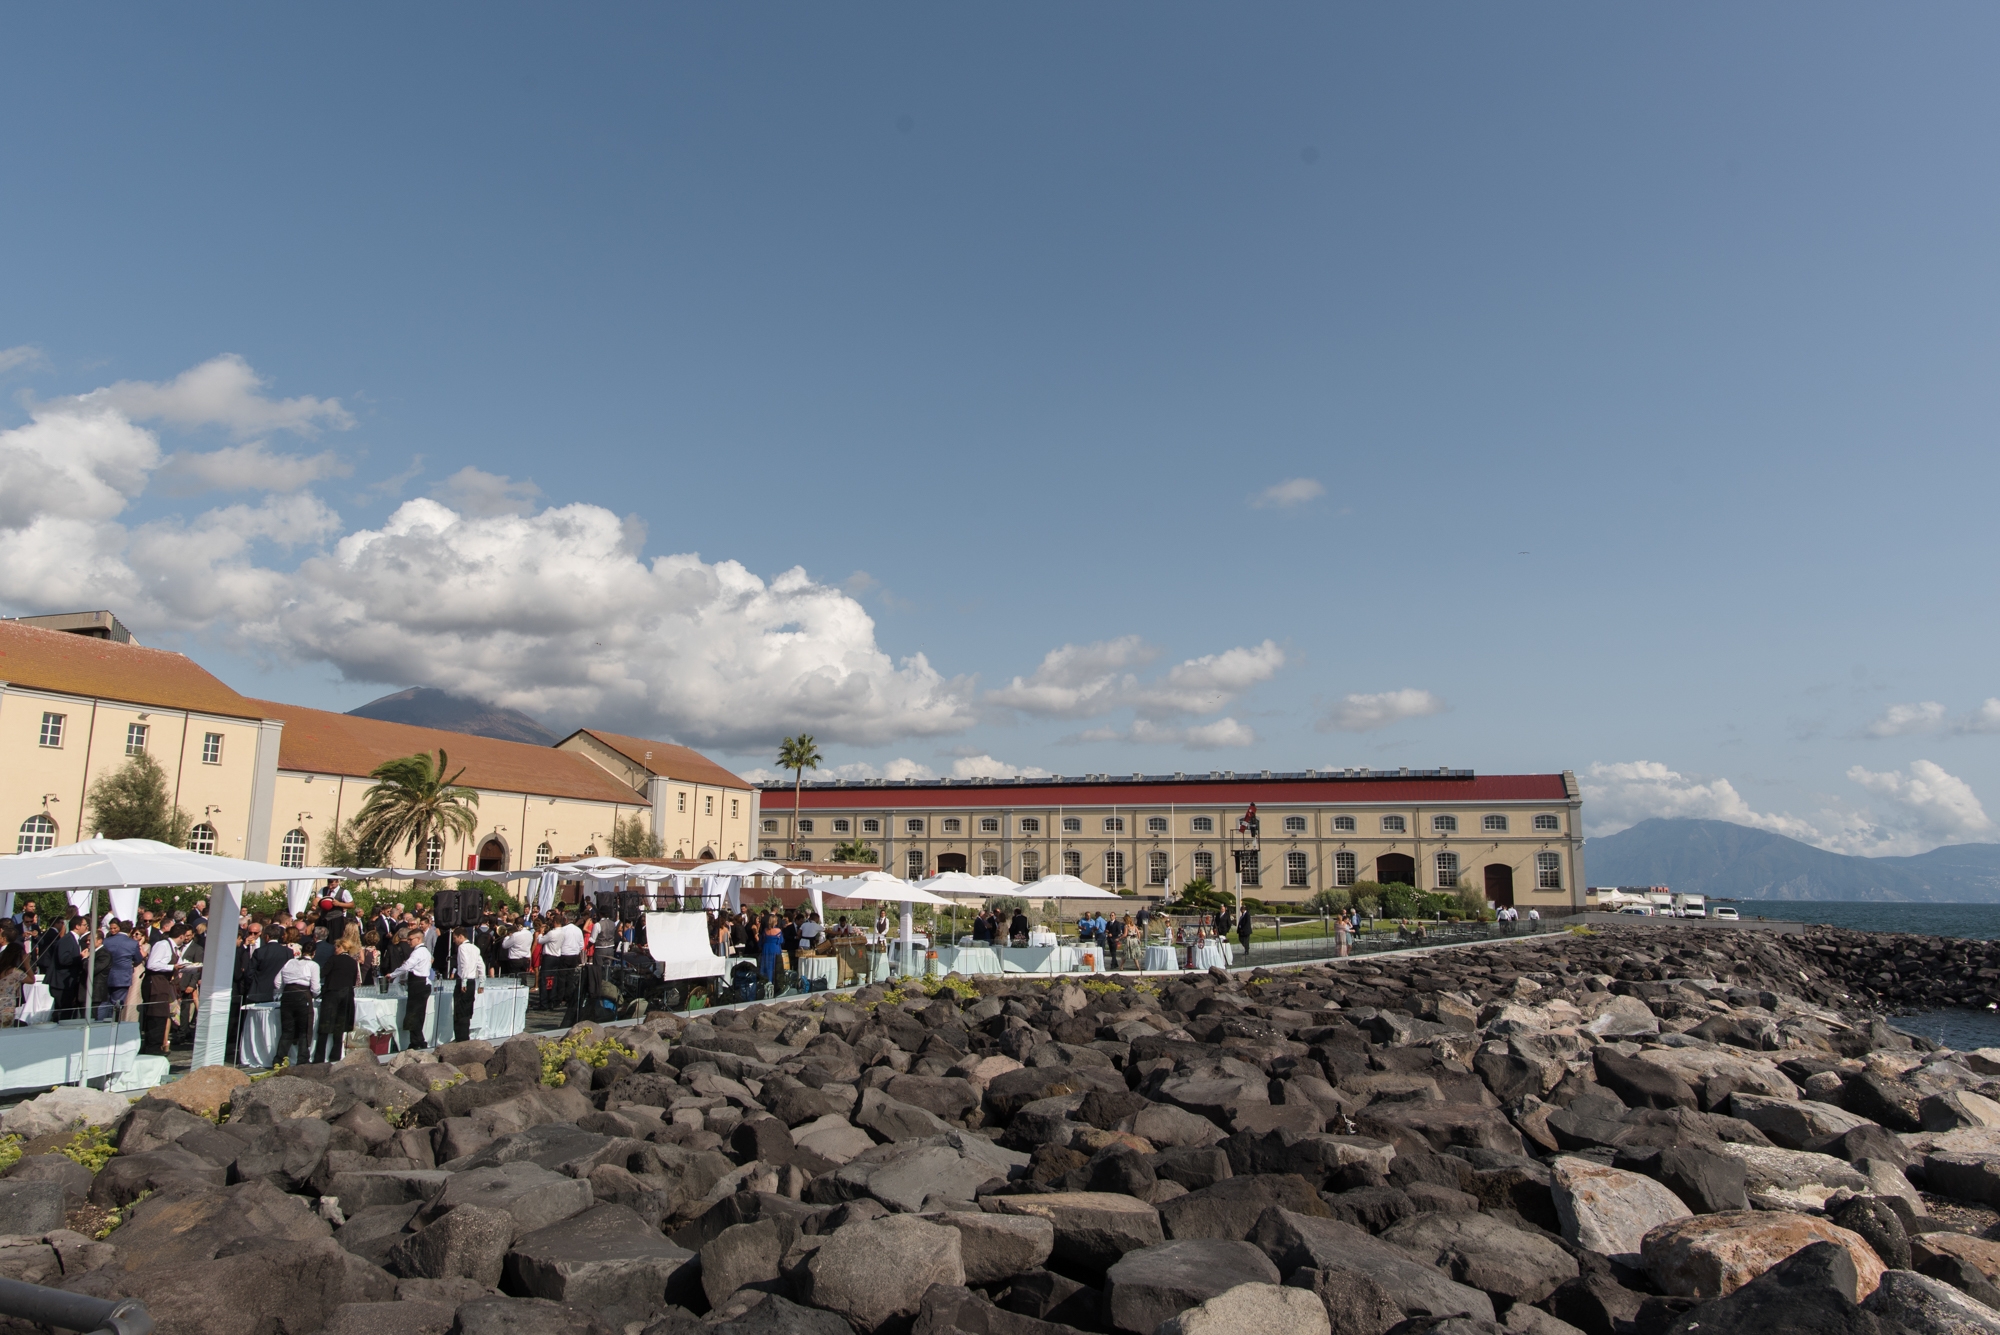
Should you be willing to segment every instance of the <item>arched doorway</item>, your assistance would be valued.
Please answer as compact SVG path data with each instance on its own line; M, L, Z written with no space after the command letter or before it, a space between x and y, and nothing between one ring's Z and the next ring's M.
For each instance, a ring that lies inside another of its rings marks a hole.
M1485 897L1496 909L1514 906L1513 871L1511 866L1503 864L1487 864L1484 869L1484 881Z
M477 870L484 872L503 871L507 869L507 851L505 845L498 837L490 837L480 846L477 857Z
M1398 853L1388 853L1377 857L1377 880L1384 884L1398 883L1415 887L1417 882L1414 857Z
M968 869L968 862L967 855L962 853L942 853L937 856L937 870L940 874L948 872L966 873Z

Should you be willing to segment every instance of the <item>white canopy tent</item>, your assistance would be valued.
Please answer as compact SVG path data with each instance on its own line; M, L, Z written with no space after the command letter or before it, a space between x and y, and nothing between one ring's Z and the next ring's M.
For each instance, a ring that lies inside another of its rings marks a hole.
M1091 885L1076 876L1058 873L1020 887L1022 893L1031 897L1062 900L1071 899L1123 899L1124 897Z
M865 871L853 877L814 880L810 886L816 909L824 920L824 897L829 896L847 899L902 903L900 920L903 966L906 974L912 971L913 933L912 905L916 902L948 907L952 901L881 871Z

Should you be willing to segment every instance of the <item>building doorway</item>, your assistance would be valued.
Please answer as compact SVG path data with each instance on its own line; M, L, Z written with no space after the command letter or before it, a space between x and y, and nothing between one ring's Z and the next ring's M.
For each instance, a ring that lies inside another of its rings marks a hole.
M1503 864L1487 864L1484 869L1484 879L1485 897L1496 909L1512 907L1514 903L1513 867Z
M1414 887L1416 883L1415 861L1413 857L1398 853L1386 853L1377 858L1377 880L1384 885L1398 883Z
M950 872L966 873L968 869L968 859L966 854L960 853L942 853L937 856L937 870L939 874Z
M480 847L477 857L477 870L485 872L507 871L507 852L503 843L496 837L489 837Z

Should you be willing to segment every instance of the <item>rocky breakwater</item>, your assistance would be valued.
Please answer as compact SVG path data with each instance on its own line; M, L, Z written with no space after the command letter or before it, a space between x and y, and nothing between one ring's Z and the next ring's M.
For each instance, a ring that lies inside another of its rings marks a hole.
M6 1124L37 1133L0 1187L0 1274L147 1301L163 1333L737 1335L759 1332L975 1332L989 1335L1472 1332L2000 1332L2000 1054L1938 1052L1825 1002L1841 979L1809 970L1813 944L1638 928L1250 974L1135 980L956 980L932 994L881 989L573 1035L559 1045L529 1038L290 1070L263 1080L207 1071L137 1101L62 1093L8 1112ZM110 1127L119 1152L95 1170L57 1151L76 1118ZM82 1233L109 1210L121 1221L99 1241Z

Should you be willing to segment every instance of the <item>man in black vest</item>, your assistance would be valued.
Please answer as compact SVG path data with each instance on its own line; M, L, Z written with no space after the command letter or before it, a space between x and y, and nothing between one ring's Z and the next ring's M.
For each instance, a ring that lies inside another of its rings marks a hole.
M47 971L50 976L55 1019L81 1019L84 1014L86 977L86 956L82 938L87 924L81 916L71 918L66 928L49 949Z

